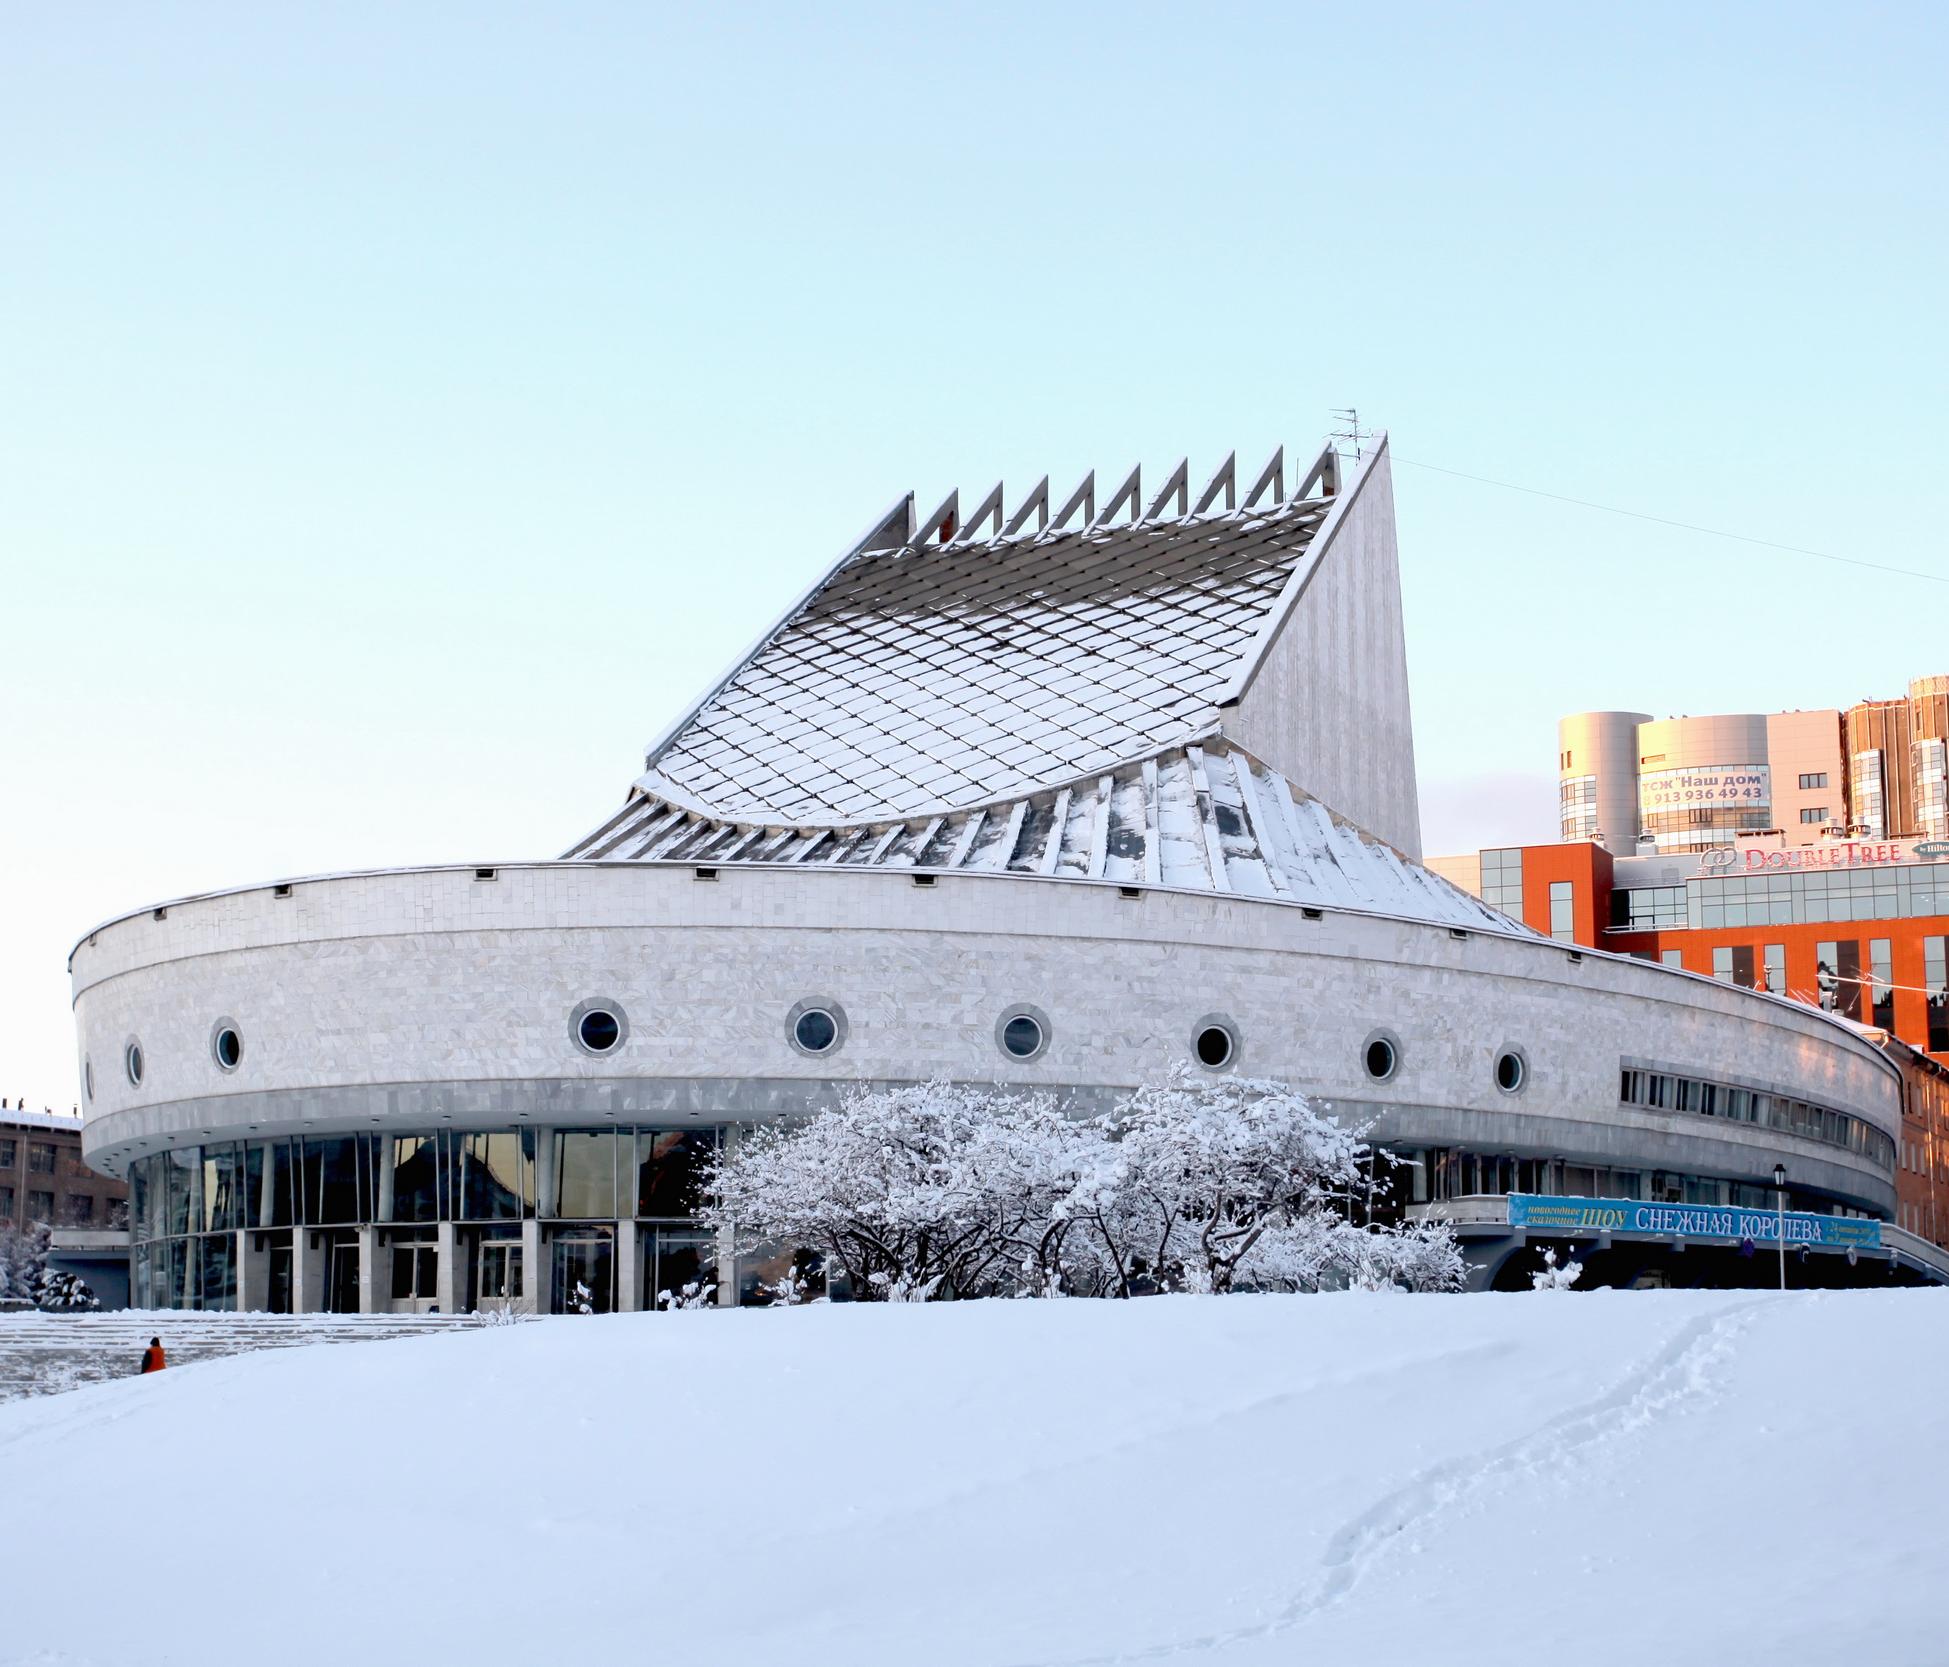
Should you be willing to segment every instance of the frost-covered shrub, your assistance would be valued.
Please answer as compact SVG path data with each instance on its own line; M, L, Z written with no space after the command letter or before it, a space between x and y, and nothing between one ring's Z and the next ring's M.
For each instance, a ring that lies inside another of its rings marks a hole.
M713 1281L699 1279L687 1282L675 1290L666 1289L658 1292L657 1307L663 1310L688 1310L714 1307L716 1303L716 1286Z
M1541 1291L1568 1290L1575 1286L1583 1271L1583 1263L1574 1259L1560 1263L1554 1247L1543 1250L1543 1268L1531 1273L1532 1289Z

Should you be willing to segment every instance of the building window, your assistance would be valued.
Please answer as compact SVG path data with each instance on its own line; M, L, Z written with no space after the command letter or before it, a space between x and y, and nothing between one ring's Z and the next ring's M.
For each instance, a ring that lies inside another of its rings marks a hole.
M144 1064L142 1048L138 1042L132 1040L125 1046L125 1069L129 1082L134 1086L140 1086L143 1076Z
M1786 952L1784 944L1767 944L1763 948L1764 966L1764 987L1768 992L1778 995L1787 994L1786 975Z
M1927 1049L1931 1052L1949 1052L1949 935L1924 938L1927 1033Z
M1859 940L1820 941L1816 946L1816 979L1821 1007L1855 1022L1863 1022L1863 981Z
M1682 969L1683 965L1682 951L1674 949L1662 951L1660 957L1662 964L1668 967Z
M1560 780L1560 836L1566 841L1589 840L1598 833L1597 818L1596 779L1594 774Z
M242 1048L240 1033L232 1023L226 1020L219 1020L213 1030L211 1040L212 1056L219 1069L227 1073L235 1071L241 1062Z
M49 1191L30 1190L27 1194L27 1217L30 1222L44 1224L52 1224L54 1217L54 1194Z
M1887 829L1884 789L1885 777L1883 754L1878 748L1854 753L1851 759L1851 798L1854 822L1866 837L1877 839L1884 837Z
M15 1189L11 1186L0 1186L0 1225L11 1225L15 1206Z
M1218 1015L1208 1015L1194 1027L1193 1050L1198 1062L1209 1070L1223 1070L1235 1060L1238 1043L1236 1028L1230 1021Z
M603 1000L591 1000L579 1004L570 1015L572 1037L577 1047L586 1054L600 1057L614 1052L629 1038L627 1015L618 1004Z
M90 1226L94 1220L96 1199L91 1194L69 1194L65 1200L64 1216L67 1226Z
M1894 1024L1894 998L1891 939L1871 939L1869 944L1872 1011L1872 1023L1892 1033Z
M1392 1036L1384 1032L1377 1032L1367 1040L1363 1052L1363 1063L1368 1076L1376 1081L1386 1081L1393 1076L1398 1066L1399 1055L1398 1045Z
M56 1147L51 1143L32 1141L28 1142L28 1157L27 1168L30 1173L53 1174L56 1168Z
M1574 887L1572 882L1557 881L1549 883L1550 936L1559 941L1575 941Z
M1732 947L1726 946L1717 946L1712 949L1712 976L1716 979L1731 982L1734 976Z
M1520 1050L1508 1049L1500 1053L1495 1063L1494 1072L1496 1087L1505 1094L1515 1094L1521 1090L1526 1080L1527 1070L1526 1061Z
M1928 838L1938 840L1949 837L1949 739L1925 739L1912 743L1912 759L1915 800L1914 820L1917 831Z
M1824 772L1801 773L1798 777L1798 785L1801 790L1814 790L1823 789L1828 786L1828 773ZM1803 812L1803 820L1807 819Z
M14 1167L17 1160L16 1155L16 1142L12 1139L0 1139L0 1169L10 1169Z
M1802 808L1799 813L1799 820L1804 825L1826 825L1831 819L1830 810L1827 806Z
M996 1043L1006 1055L1019 1062L1028 1062L1041 1057L1047 1050L1050 1032L1047 1016L1038 1008L1024 1004L1006 1010L997 1021L995 1035Z
M843 1010L835 1002L807 1000L794 1007L788 1017L788 1037L795 1050L809 1056L818 1056L836 1051L846 1039L846 1022Z
M1523 917L1523 853L1521 848L1483 850L1480 856L1482 899L1487 905L1520 921Z

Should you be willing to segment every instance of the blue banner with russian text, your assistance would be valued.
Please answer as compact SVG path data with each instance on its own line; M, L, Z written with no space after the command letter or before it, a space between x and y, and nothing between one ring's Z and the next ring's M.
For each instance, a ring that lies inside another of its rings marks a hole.
M1581 1234L1615 1232L1729 1242L1749 1241L1770 1246L1778 1242L1783 1228L1787 1245L1875 1250L1881 1247L1881 1224L1878 1220L1789 1211L1783 1217L1775 1211L1742 1207L1652 1203L1615 1199L1512 1194L1508 1196L1509 1225L1541 1233Z

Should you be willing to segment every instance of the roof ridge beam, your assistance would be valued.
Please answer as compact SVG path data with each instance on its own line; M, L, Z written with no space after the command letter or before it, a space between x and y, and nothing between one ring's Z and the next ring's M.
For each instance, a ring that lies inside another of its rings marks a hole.
M1298 502L1307 498L1315 486L1320 486L1322 498L1330 499L1338 495L1340 483L1340 458L1333 444L1329 441L1304 477L1298 481L1288 502Z
M1276 447L1244 499L1243 508L1251 509L1270 486L1273 492L1273 503L1277 504L1284 501L1284 446Z
M1060 530L1080 508L1083 512L1085 526L1095 521L1095 472L1093 468L1086 474L1059 511L1051 519L1046 530L1053 531Z
M1001 537L1012 537L1021 531L1031 513L1039 511L1038 532L1046 528L1049 522L1050 478L1045 472L1036 486L1008 519L1001 532Z
M998 480L981 500L949 542L958 543L973 542L976 537L976 530L986 520L992 520L991 537L1000 535L1002 526L1003 482Z
M1191 513L1201 515L1210 509L1222 487L1225 497L1225 509L1230 511L1236 508L1237 453L1235 449L1230 451L1209 480L1199 496Z
M909 545L919 546L929 542L938 533L943 544L950 541L958 527L959 507L959 493L957 488L950 491L939 506L928 516L916 524L908 540Z
M1188 456L1180 460L1149 505L1142 518L1145 522L1157 520L1165 504L1174 494L1177 498L1177 516L1181 518L1188 513Z
M1088 524L1091 528L1108 524L1127 501L1130 507L1130 517L1133 522L1138 518L1141 501L1141 464L1133 466L1129 474L1110 497L1101 512L1091 518Z

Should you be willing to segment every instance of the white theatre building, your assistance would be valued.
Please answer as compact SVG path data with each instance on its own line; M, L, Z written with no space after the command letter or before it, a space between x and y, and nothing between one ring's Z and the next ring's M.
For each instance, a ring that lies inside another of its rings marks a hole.
M904 496L650 750L621 807L555 861L336 874L179 899L99 925L71 955L89 1162L132 1183L131 1278L139 1305L457 1311L496 1301L560 1312L582 1284L596 1308L636 1309L701 1276L731 1302L760 1278L692 1224L698 1158L742 1127L824 1105L845 1085L941 1078L1052 1089L1086 1112L1177 1066L1289 1080L1407 1159L1404 1204L1466 1223L1482 1283L1510 1266L1535 1198L1571 1196L1670 1208L1602 1240L1666 1278L1738 1276L1702 1215L1773 1211L1778 1164L1798 1219L1852 1224L1837 1270L1907 1277L1910 1246L1890 1227L1901 1085L1877 1046L1807 1005L1542 938L1422 868L1389 456L1384 436L1363 459L1221 470L1199 491L1181 463L1158 491L1132 474L1113 490L946 501L926 516Z

